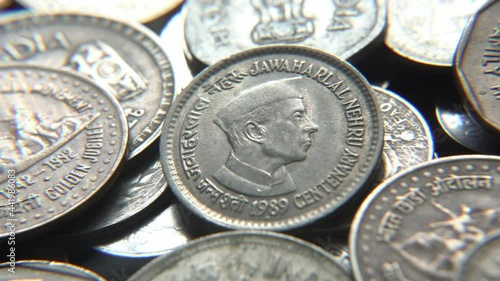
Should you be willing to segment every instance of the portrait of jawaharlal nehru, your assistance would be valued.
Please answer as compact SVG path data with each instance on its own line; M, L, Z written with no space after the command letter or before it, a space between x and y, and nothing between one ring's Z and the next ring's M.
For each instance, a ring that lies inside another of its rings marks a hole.
M214 123L224 131L233 149L224 165L213 174L214 179L227 188L245 195L258 196L272 196L285 194L296 190L296 186L285 165L306 159L308 150L312 144L311 135L318 130L318 126L306 115L306 110L303 100L306 93L300 86L302 77L297 77L270 81L258 84L242 91L216 114Z

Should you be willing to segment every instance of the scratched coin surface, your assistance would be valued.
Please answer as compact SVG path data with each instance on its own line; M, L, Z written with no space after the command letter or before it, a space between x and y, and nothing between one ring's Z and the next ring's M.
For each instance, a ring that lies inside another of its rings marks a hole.
M309 223L337 210L358 194L372 175L380 156L383 139L382 124L371 88L363 76L347 63L327 53L306 47L282 45L257 48L239 53L210 67L198 75L176 99L175 106L167 116L160 141L160 158L168 183L181 202L201 217L225 227L237 229L290 229Z
M11 268L9 263L4 263L0 264L0 276L1 280L11 280L48 281L58 281L62 280L67 281L105 281L105 279L94 272L76 265L52 261L42 260L22 260L20 261L16 261L14 273L8 270Z
M269 232L235 231L212 235L192 241L184 247L156 259L146 265L130 277L130 281L146 280L150 281L167 280L314 280L335 281L352 280L328 253L315 245L287 235Z
M480 245L487 242L489 236L500 231L500 157L484 155L463 155L442 158L424 163L395 175L380 185L369 196L357 212L350 235L351 260L356 280L457 280L461 272L469 266L467 258Z
M328 0L306 1L302 0L284 1L269 1L259 0L229 1L218 0L214 1L193 0L185 2L188 10L185 25L185 34L189 52L200 61L209 65L240 51L261 46L275 44L296 44L313 47L329 52L343 59L348 59L372 43L382 42L380 36L385 27L386 9L386 0Z
M462 92L471 106L474 114L481 123L486 126L495 130L500 134L500 112L498 108L500 104L500 1L491 1L484 8L476 14L467 27L461 40L456 53L454 66L456 75L462 87Z
M117 98L126 114L130 133L128 158L132 158L143 150L159 136L161 124L171 103L174 89L173 79L169 61L162 48L157 35L142 25L117 21L101 17L62 13L58 14L49 14L21 15L8 21L0 26L0 62L23 62L75 70L97 81Z
M8 236L13 230L17 234L47 225L82 206L93 203L97 194L112 177L125 155L127 144L127 128L125 116L115 98L97 84L83 76L65 71L36 66L2 65L0 71L0 93L2 102L0 106L0 208L0 237Z
M74 12L118 18L127 21L134 21L147 22L167 13L175 8L183 2L183 0L164 0L160 1L154 0L105 0L107 1L93 0L78 1L68 0L18 0L19 3L26 7L39 12L49 13L52 12Z
M376 101L379 105L384 124L384 144L382 152L382 166L377 172L376 181L380 182L403 170L423 162L433 159L434 147L432 136L428 125L426 121L417 109L402 97L388 90L378 87L373 87Z
M453 62L453 56L465 27L470 16L474 15L488 0L474 0L470 1L454 0L422 0L418 1L408 0L388 0L387 25L387 35L384 42L395 52L408 59L422 63L431 65L451 67Z

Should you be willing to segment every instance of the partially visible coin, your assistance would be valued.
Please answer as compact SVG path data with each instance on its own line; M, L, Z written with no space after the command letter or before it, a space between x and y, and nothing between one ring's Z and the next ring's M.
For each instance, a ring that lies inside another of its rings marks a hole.
M470 16L474 15L487 0L476 0L472 1L450 0L445 1L439 0L422 0L418 1L408 0L388 0L388 20L387 35L384 42L394 51L405 58L422 63L431 65L452 67L453 57L462 33Z
M484 155L462 155L433 160L397 174L384 182L368 197L356 214L349 239L354 273L357 280L457 280L461 271L468 266L465 259L477 246L485 243L490 235L500 231L500 157Z
M452 103L446 100L438 103L435 110L438 122L447 134L450 137L461 145L478 153L491 154L500 154L500 148L498 144L500 141L500 137L486 129L476 122L475 119L468 115L462 104Z
M83 206L95 202L97 193L112 179L125 154L128 136L125 115L114 97L88 78L70 72L37 66L17 65L1 65L0 70L0 92L2 102L0 106L0 222L1 226L0 237L7 237L13 232L18 234L44 226Z
M434 148L433 139L428 125L426 121L417 109L407 101L398 95L388 90L374 86L375 97L380 109L384 124L384 145L382 153L382 165L376 176L375 181L380 182L403 170L413 166L433 159Z
M213 235L194 240L187 245L167 255L158 258L149 263L128 279L132 281L145 280L151 281L162 280L260 280L270 279L275 280L320 280L331 281L352 280L328 253L314 245L290 236L269 232L227 232Z
M274 44L298 44L318 48L344 59L350 58L375 41L380 41L382 32L385 28L386 8L386 0L363 0L273 1L254 0L236 1L214 1L192 0L186 2L188 11L185 26L186 39L190 53L201 62L210 65L235 53L255 47Z
M239 53L208 68L194 79L176 99L175 106L169 113L164 125L160 145L161 161L168 183L181 202L201 217L225 227L239 229L269 229L280 230L296 228L314 221L344 207L346 203L359 195L373 174L381 152L383 138L380 114L373 97L372 89L363 76L347 63L327 53L305 47L285 45L258 48Z
M473 112L484 125L494 129L500 134L500 112L498 109L500 105L500 16L500 1L491 1L472 18L463 35L457 50L454 63L455 73L462 87L462 94L464 94L469 104L472 106Z
M0 40L3 44L0 50L0 62L19 62L71 69L87 75L101 84L117 98L124 110L127 117L130 134L128 158L132 158L143 150L159 136L161 125L172 100L174 84L169 61L162 48L157 35L140 24L122 22L102 17L59 13L61 14L23 14L0 25Z
M500 280L500 231L499 231L489 236L484 239L483 243L479 244L472 252L464 263L465 265L462 269L458 279L459 281L494 280Z
M154 0L105 0L107 1L93 0L78 1L68 0L18 0L22 5L33 10L46 13L59 12L74 12L90 14L98 16L104 16L118 18L129 22L134 21L147 22L155 19L167 13L175 8L183 2L183 0L164 0L160 1Z
M0 280L10 280L14 281L18 280L35 281L58 281L62 280L67 281L105 281L105 279L97 274L89 270L72 264L42 260L24 260L20 261L16 261L14 267L11 267L10 263L4 263L0 264Z

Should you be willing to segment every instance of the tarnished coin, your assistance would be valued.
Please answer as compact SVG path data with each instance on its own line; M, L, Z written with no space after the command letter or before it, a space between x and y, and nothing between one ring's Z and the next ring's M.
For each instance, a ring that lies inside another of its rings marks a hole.
M376 101L379 105L384 124L384 144L382 152L382 165L377 174L375 180L380 182L403 170L413 166L433 159L434 147L432 136L428 124L416 108L407 101L395 93L379 87L373 87Z
M500 111L498 110L500 103L500 1L491 1L487 5L472 18L463 35L457 50L454 63L455 73L462 87L462 92L473 109L474 113L483 124L495 130L500 134Z
M498 231L487 237L473 250L471 255L467 257L466 266L461 269L463 270L459 275L458 281L494 280L500 280L500 231Z
M0 264L0 280L10 280L14 281L18 280L35 281L62 281L60 280L69 281L105 281L105 279L97 274L87 269L71 264L52 261L40 260L24 260L20 261L16 261L13 266L9 263L4 263Z
M147 22L155 19L167 13L175 8L183 2L183 0L164 0L160 1L154 0L104 0L106 1L94 0L77 1L69 0L17 0L22 5L33 10L46 13L57 12L73 12L90 14L98 16L102 16L118 18L128 22L133 21Z
M163 255L170 252L175 249L185 245L189 241L193 239L193 235L186 231L186 227L190 220L191 213L186 210L181 204L174 203L157 216L146 220L136 225L136 229L127 234L118 240L107 244L96 247L97 250L109 254L128 257L151 257Z
M306 1L302 0L284 1L268 1L256 0L234 1L213 1L191 0L186 2L188 11L185 26L185 34L188 47L191 54L200 61L208 65L212 64L235 53L255 47L273 44L297 44L321 49L344 59L352 57L371 43L376 43L385 27L386 9L386 0L328 0Z
M350 236L351 260L356 280L457 280L464 267L468 267L467 258L477 246L485 243L490 235L500 230L500 157L483 155L462 155L433 160L397 174L378 186L366 200L356 214Z
M337 210L358 193L372 175L380 156L383 138L381 121L371 88L365 79L349 64L327 53L300 46L282 45L258 48L239 53L208 68L197 76L176 99L175 106L167 115L160 142L161 161L169 185L180 200L199 216L225 227L237 229L290 229L309 223Z
M0 69L0 93L2 102L0 106L0 217L0 238L45 226L84 205L95 202L95 196L112 177L124 157L127 145L127 126L125 116L115 98L97 84L85 77L65 71L36 66L16 65L2 65Z
M451 102L443 101L436 105L436 115L440 125L446 133L450 137L461 145L478 153L493 154L500 154L500 148L497 144L500 143L500 137L486 129L476 122L475 119L468 115L462 104L457 103L451 104Z
M287 235L268 232L242 232L237 231L217 234L194 240L187 245L171 253L156 259L146 265L130 277L130 281L146 280L150 281L165 280L297 280L318 280L331 281L352 280L328 253L314 245Z
M453 62L453 56L465 27L469 18L489 0L474 0L470 1L454 0L422 0L418 1L410 0L388 0L388 13L387 34L385 38L385 43L395 52L408 59L422 63L431 65L451 67Z
M172 101L174 85L169 60L162 49L157 36L142 25L122 22L105 18L73 14L39 14L37 15L22 15L0 25L0 61L7 62L16 61L75 70L90 77L103 85L117 98L124 110L127 117L130 134L128 158L132 158L143 150L159 136L161 124Z

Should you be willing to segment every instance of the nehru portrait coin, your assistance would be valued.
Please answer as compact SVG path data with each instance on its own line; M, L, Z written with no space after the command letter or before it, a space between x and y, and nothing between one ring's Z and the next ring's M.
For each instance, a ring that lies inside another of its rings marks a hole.
M208 68L194 79L177 98L175 107L168 115L163 128L160 147L161 161L169 184L181 201L201 217L228 228L241 229L251 228L280 230L289 229L309 223L335 211L357 194L371 176L380 156L382 144L382 126L371 88L363 77L349 64L327 53L306 47L280 45L255 49L239 53Z

